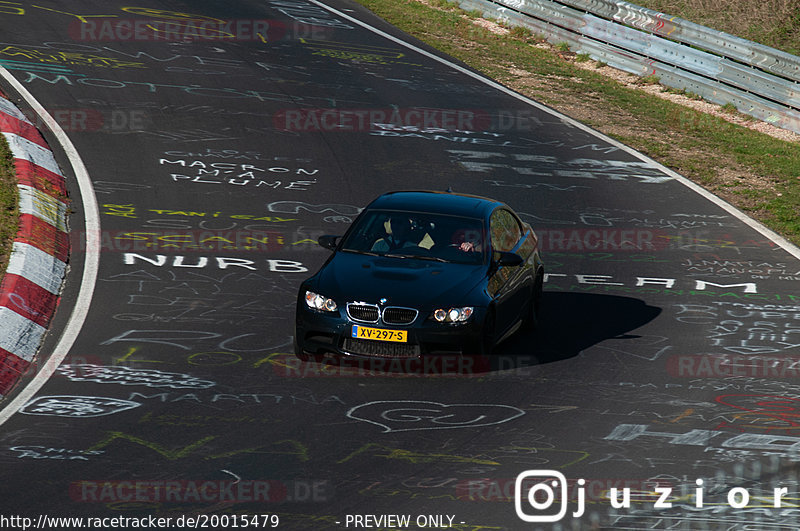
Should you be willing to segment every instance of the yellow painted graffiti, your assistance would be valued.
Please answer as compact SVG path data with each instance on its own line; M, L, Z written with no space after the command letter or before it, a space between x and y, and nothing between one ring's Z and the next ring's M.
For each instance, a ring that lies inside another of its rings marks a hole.
M94 451L103 449L118 441L130 443L149 449L169 460L176 460L188 457L197 452L211 441L217 438L217 436L207 436L196 440L183 447L172 449L153 441L119 431L110 431L98 442L86 451ZM218 459L240 454L265 454L288 455L296 456L299 461L310 461L308 447L298 441L287 439L273 442L267 445L228 451L217 454L208 455L203 459Z
M266 247L283 246L286 242L282 234L248 231L238 231L230 233L219 234L208 231L203 231L196 234L185 233L171 234L144 232L125 232L115 236L115 240L136 242L130 246L139 249L202 249L255 250ZM115 245L111 247L117 249L120 245Z
M51 64L85 66L113 68L146 68L145 64L139 62L123 61L110 57L102 56L89 53L57 51L44 51L24 48L16 46L7 46L4 48L0 49L0 56L23 58L30 61L34 61Z
M272 223L281 223L293 221L297 221L297 218L287 218L276 216L266 216L259 214L227 214L220 211L200 211L168 209L144 209L144 211L162 216L196 217L209 218L217 218L256 221L264 221ZM102 204L103 209L102 214L129 218L139 218L137 206L131 204Z
M425 453L393 448L375 443L367 443L344 458L338 461L337 464L341 464L350 460L361 454L369 454L374 457L407 461L414 464L447 462L452 463L465 463L486 465L493 466L500 466L499 462L467 456L439 453Z
M119 440L129 442L149 449L157 453L168 460L175 460L186 457L194 452L212 440L217 436L208 436L200 439L181 448L175 449L170 449L158 443L118 431L111 431L100 441L88 449L91 451L102 449Z
M199 37L220 39L237 37L224 29L226 24L224 20L202 15L140 7L123 7L122 10L129 13L146 16L154 19L154 23L145 26L157 33L170 34L179 34L186 37Z
M19 15L25 15L25 10L21 7L15 7L21 5L20 3L14 2L0 1L0 14Z
M193 36L218 39L233 38L237 36L228 30L226 21L213 17L197 14L140 7L121 7L122 12L149 18L145 26L154 32L166 35L179 35L184 38ZM97 24L91 19L98 18L107 19L118 18L119 14L79 14L37 5L32 5L31 7L76 18L83 24ZM19 15L26 15L26 10L19 2L0 1L0 14ZM104 23L110 23L106 19Z
M102 212L103 214L130 218L137 218L135 206L130 204L126 205L104 204L103 203L102 207L109 210Z
M33 5L33 7L44 10L76 17L83 23L88 23L87 17L114 17L117 15L80 15L45 7L36 5ZM18 13L23 15L24 13Z
M121 10L125 12L157 19L191 21L201 21L224 22L223 20L212 17L202 15L180 12L142 7L122 7Z
M127 353L126 353L121 357L114 359L114 364L119 365L124 364L129 362L156 363L164 363L164 360L130 360L130 357L138 351L140 347L130 347Z
M305 445L295 440L287 439L273 442L267 445L230 451L206 457L205 459L212 459L227 458L235 455L244 454L267 454L288 455L295 456L300 462L306 462L310 460L308 449ZM273 446L286 446L285 450L266 449Z
M321 41L302 39L299 40L310 49L314 55L359 62L388 65L393 64L402 64L414 66L422 66L419 64L406 62L400 59L405 57L404 53L392 49L330 41Z

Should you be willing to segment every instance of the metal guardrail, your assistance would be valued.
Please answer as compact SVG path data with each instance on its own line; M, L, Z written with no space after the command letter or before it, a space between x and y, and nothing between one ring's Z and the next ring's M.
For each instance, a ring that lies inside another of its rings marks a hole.
M617 0L457 0L462 8L476 11L511 25L526 27L553 43L568 43L572 51L588 54L593 60L605 62L613 67L642 76L655 75L663 85L697 94L708 101L722 105L732 103L739 111L782 128L800 133L800 57L652 10Z
M782 51L694 23L656 11L625 2L604 0L562 0L561 3L623 24L692 46L698 47L711 52L795 81L800 81L800 58Z

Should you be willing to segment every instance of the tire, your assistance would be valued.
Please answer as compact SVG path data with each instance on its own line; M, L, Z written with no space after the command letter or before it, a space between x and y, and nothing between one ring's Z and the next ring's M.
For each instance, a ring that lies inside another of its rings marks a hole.
M481 344L481 355L486 356L491 356L493 353L495 348L496 334L496 320L494 308L489 308L488 312L483 324L484 331Z
M542 294L542 277L538 274L537 276L532 289L531 300L527 312L522 321L522 326L525 330L532 331L538 329Z
M325 358L325 354L310 354L300 348L295 337L293 342L294 354L296 358L303 362L309 362L322 363Z
M309 361L310 357L308 354L301 349L298 343L296 336L293 339L293 347L295 356L300 360L304 362Z

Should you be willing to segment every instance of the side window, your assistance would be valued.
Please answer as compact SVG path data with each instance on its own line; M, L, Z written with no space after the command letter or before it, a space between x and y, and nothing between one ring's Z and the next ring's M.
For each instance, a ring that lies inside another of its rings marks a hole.
M502 209L498 209L492 215L490 219L492 243L493 250L498 251L511 251L517 244L521 236L521 229L518 222L509 211Z

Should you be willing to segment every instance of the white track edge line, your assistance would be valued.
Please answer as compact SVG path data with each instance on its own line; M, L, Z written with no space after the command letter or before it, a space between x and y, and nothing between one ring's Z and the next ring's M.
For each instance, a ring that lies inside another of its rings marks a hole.
M67 354L78 335L88 313L99 268L99 240L100 232L99 209L91 182L82 159L64 131L38 101L4 68L0 66L0 74L26 101L45 122L56 137L70 161L80 190L84 211L87 243L83 274L76 303L65 329L47 362L28 385L8 404L0 412L0 426L6 421L43 386ZM679 174L631 148L573 119L509 89L491 80L395 37L316 0L308 1L389 40L434 60L545 112L624 151L641 160L652 164L700 195L728 212L747 225L773 241L794 257L800 259L800 249L784 238L746 215L728 203Z
M628 146L565 115L516 92L492 80L406 42L317 0L308 1L331 12L376 34L458 71L540 110L548 113L568 124L592 135L616 147L641 160L653 165L658 169L668 175L699 195L715 204L748 226L774 242L784 250L796 258L800 260L800 248L759 222L751 218L729 203L711 193L687 178Z
M74 145L59 124L22 84L13 77L7 69L0 66L0 76L16 90L53 133L64 151L70 163L78 185L85 217L86 249L81 282L75 304L63 331L48 360L39 369L33 378L24 389L7 404L0 406L0 426L4 423L37 393L52 375L71 349L84 323L90 307L99 268L99 259L100 221L98 204L88 172Z

